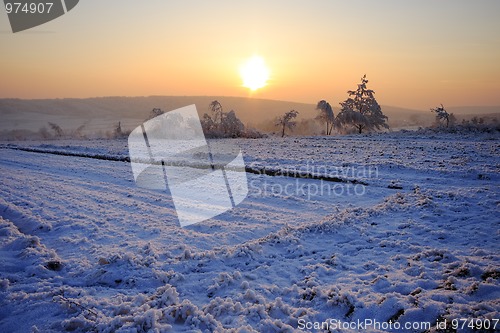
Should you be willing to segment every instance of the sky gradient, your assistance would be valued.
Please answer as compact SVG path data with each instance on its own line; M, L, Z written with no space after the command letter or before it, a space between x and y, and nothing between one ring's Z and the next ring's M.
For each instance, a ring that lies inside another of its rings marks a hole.
M186 95L250 96L248 89L243 87L238 67L255 53L264 58L271 75L268 85L250 95L254 97L312 103L324 98L335 106L347 97L346 91L355 88L361 76L366 74L380 104L421 109L427 109L442 103L448 106L473 105L500 105L500 0L341 1L180 1L82 0L71 12L49 23L23 32L12 34L4 9L0 13L0 98L53 98L109 96Z

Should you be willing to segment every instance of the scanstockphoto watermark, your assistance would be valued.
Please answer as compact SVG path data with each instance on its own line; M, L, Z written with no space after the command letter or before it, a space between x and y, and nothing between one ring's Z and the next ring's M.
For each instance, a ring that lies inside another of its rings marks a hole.
M484 331L491 332L496 331L500 325L500 319L496 318L459 318L431 321L411 321L403 322L388 320L390 321L382 321L371 318L360 319L353 321L344 321L335 318L331 318L323 321L308 321L304 319L299 319L297 325L298 330L332 331L343 330L352 330L360 332L369 332L373 330L391 332L412 332L429 331L433 328L437 331L448 331L459 332L478 331L482 332Z
M287 177L287 181L281 182L275 179L266 177L257 179L253 179L249 182L250 196L258 197L277 196L295 196L304 197L310 200L318 196L331 196L335 197L348 196L362 196L366 194L366 181L370 179L378 178L378 168L375 166L319 166L309 161L304 165L271 172L260 169L259 174ZM253 171L259 168L251 167Z
M432 322L405 322L381 321L374 319L367 319L352 321L342 321L338 319L332 318L321 322L313 321L307 321L304 319L299 319L297 328L300 330L313 330L317 331L321 330L326 331L335 330L333 331L342 330L352 330L360 332L369 332L373 330L391 332L395 332L400 331L404 332L413 331L419 331L430 330L432 326Z

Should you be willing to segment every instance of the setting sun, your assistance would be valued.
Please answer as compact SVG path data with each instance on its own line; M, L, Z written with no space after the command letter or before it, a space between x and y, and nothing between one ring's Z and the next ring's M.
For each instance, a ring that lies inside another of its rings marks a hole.
M243 81L243 86L248 88L253 91L263 87L267 84L267 80L269 79L269 71L265 63L263 58L259 56L254 56L247 60L240 69L240 74Z

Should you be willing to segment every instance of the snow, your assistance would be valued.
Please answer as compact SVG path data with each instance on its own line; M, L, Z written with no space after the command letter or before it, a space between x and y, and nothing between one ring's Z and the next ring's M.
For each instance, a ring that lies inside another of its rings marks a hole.
M246 164L258 170L291 171L341 178L339 182L248 173L250 195L236 208L207 221L180 229L169 192L139 188L134 183L125 140L14 142L0 144L0 332L274 332L319 331L313 328L301 330L301 323L335 320L348 323L370 319L384 323L431 322L464 318L495 319L499 318L500 146L499 137L491 134L481 136L450 134L427 137L412 133L390 133L375 135L300 138L296 137L230 141L241 146ZM359 329L329 327L331 332L355 332ZM370 327L369 332L392 331ZM425 328L405 331L425 332Z

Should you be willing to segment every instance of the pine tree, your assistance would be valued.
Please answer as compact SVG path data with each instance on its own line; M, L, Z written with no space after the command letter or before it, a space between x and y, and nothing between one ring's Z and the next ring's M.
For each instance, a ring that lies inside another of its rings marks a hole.
M389 127L386 122L388 117L384 115L379 104L374 97L375 91L366 88L368 81L365 74L361 79L361 84L358 84L358 89L347 92L349 96L344 102L340 103L341 107L341 110L337 116L337 123L341 126L351 125L355 127L360 134L365 130L369 130L385 128Z

